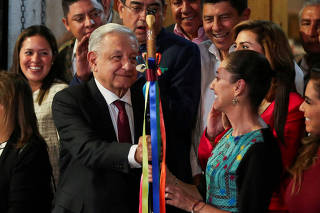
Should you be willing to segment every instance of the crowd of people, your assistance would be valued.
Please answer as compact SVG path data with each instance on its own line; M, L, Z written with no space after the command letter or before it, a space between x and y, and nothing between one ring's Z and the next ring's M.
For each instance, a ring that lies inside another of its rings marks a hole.
M115 11L112 0L61 0L64 14L62 21L67 31L66 40L59 48L56 39L50 29L41 25L31 26L22 31L16 41L11 69L0 73L0 213L91 213L110 212L131 213L139 211L139 194L142 162L143 124L145 118L143 89L146 79L145 73L136 71L140 64L144 64L147 39L146 12L152 10L155 17L154 35L159 69L164 70L158 78L164 123L166 131L166 213L190 212L205 213L226 212L315 213L320 212L320 180L320 78L320 0L306 0L299 14L300 36L306 55L296 62L287 38L280 26L270 21L258 20L249 20L251 11L246 0L170 0L169 4L175 23L167 28L162 27L167 5L164 0L120 0ZM151 136L146 136L148 159L151 162Z

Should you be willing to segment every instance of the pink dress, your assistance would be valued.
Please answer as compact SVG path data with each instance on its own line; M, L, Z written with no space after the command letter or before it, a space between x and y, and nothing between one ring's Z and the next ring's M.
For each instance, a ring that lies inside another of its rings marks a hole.
M285 198L288 209L290 213L320 213L320 148L318 151L318 159L315 164L311 166L308 170L304 171L302 179L302 183L300 191L296 194L291 195L292 183L293 185L292 179L288 186L285 194Z

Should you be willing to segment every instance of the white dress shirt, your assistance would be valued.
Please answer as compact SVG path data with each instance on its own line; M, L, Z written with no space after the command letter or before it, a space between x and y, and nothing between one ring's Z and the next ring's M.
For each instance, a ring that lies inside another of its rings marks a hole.
M131 99L131 93L129 88L125 95L121 98L118 97L118 96L102 86L96 79L94 79L99 90L106 101L113 125L117 138L118 138L117 120L119 111L115 104L114 105L114 101L120 100L124 102L125 102L125 106L126 112L128 116L129 123L132 140L133 143L134 141L134 117L132 104ZM142 166L137 162L136 162L134 157L138 145L134 144L133 144L130 149L128 157L129 165L133 168L139 168Z
M221 61L220 52L212 42L211 39L203 42L198 45L199 47L201 59L201 93L199 105L197 115L196 123L195 127L193 131L193 140L190 155L190 160L192 171L193 176L197 174L201 173L201 169L198 163L198 156L197 156L200 139L207 124L207 118L212 106L215 96L213 90L210 89L210 86L216 75L217 70L220 65Z
M8 142L4 142L0 144L0 156L1 156L4 149L7 143Z

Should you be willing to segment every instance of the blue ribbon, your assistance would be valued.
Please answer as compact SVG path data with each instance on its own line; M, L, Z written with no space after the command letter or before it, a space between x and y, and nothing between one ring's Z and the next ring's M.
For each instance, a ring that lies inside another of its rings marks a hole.
M157 116L157 102L158 98L157 87L158 82L150 82L150 90L149 88L150 94L149 98L150 102L150 123L151 135L152 157L152 168L153 190L153 212L155 213L159 213L160 211L159 197L160 191L160 187L159 162L158 141L158 123L159 119Z

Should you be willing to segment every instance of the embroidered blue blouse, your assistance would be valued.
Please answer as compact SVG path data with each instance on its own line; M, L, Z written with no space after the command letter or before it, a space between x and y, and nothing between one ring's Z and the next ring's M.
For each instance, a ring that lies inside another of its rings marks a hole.
M265 212L257 210L267 210L273 188L280 173L281 159L277 152L274 141L272 141L272 136L267 138L272 143L264 143L265 141L264 131L269 129L264 129L256 130L240 136L234 137L232 135L233 129L231 128L221 139L212 152L207 164L206 172L207 194L207 203L212 205L222 210L233 212L250 212L249 209L253 209L258 212ZM240 205L241 200L240 196L242 196L246 193L241 194L244 190L239 187L246 188L251 187L245 192L260 200L253 205L247 202L253 202L255 198L246 197L247 200L245 205ZM260 152L265 152L276 156L275 161L264 161L265 157L260 154ZM263 176L270 181L267 188L260 186L264 181ZM274 162L278 162L273 169L276 173L269 175L265 175L271 173L272 165ZM246 158L246 164L241 166L241 162ZM257 149L249 149L252 147L260 147ZM262 156L261 160L256 156ZM245 179L249 180L249 183L243 180ZM252 168L262 168L259 170ZM259 173L259 175L255 175L255 173Z

